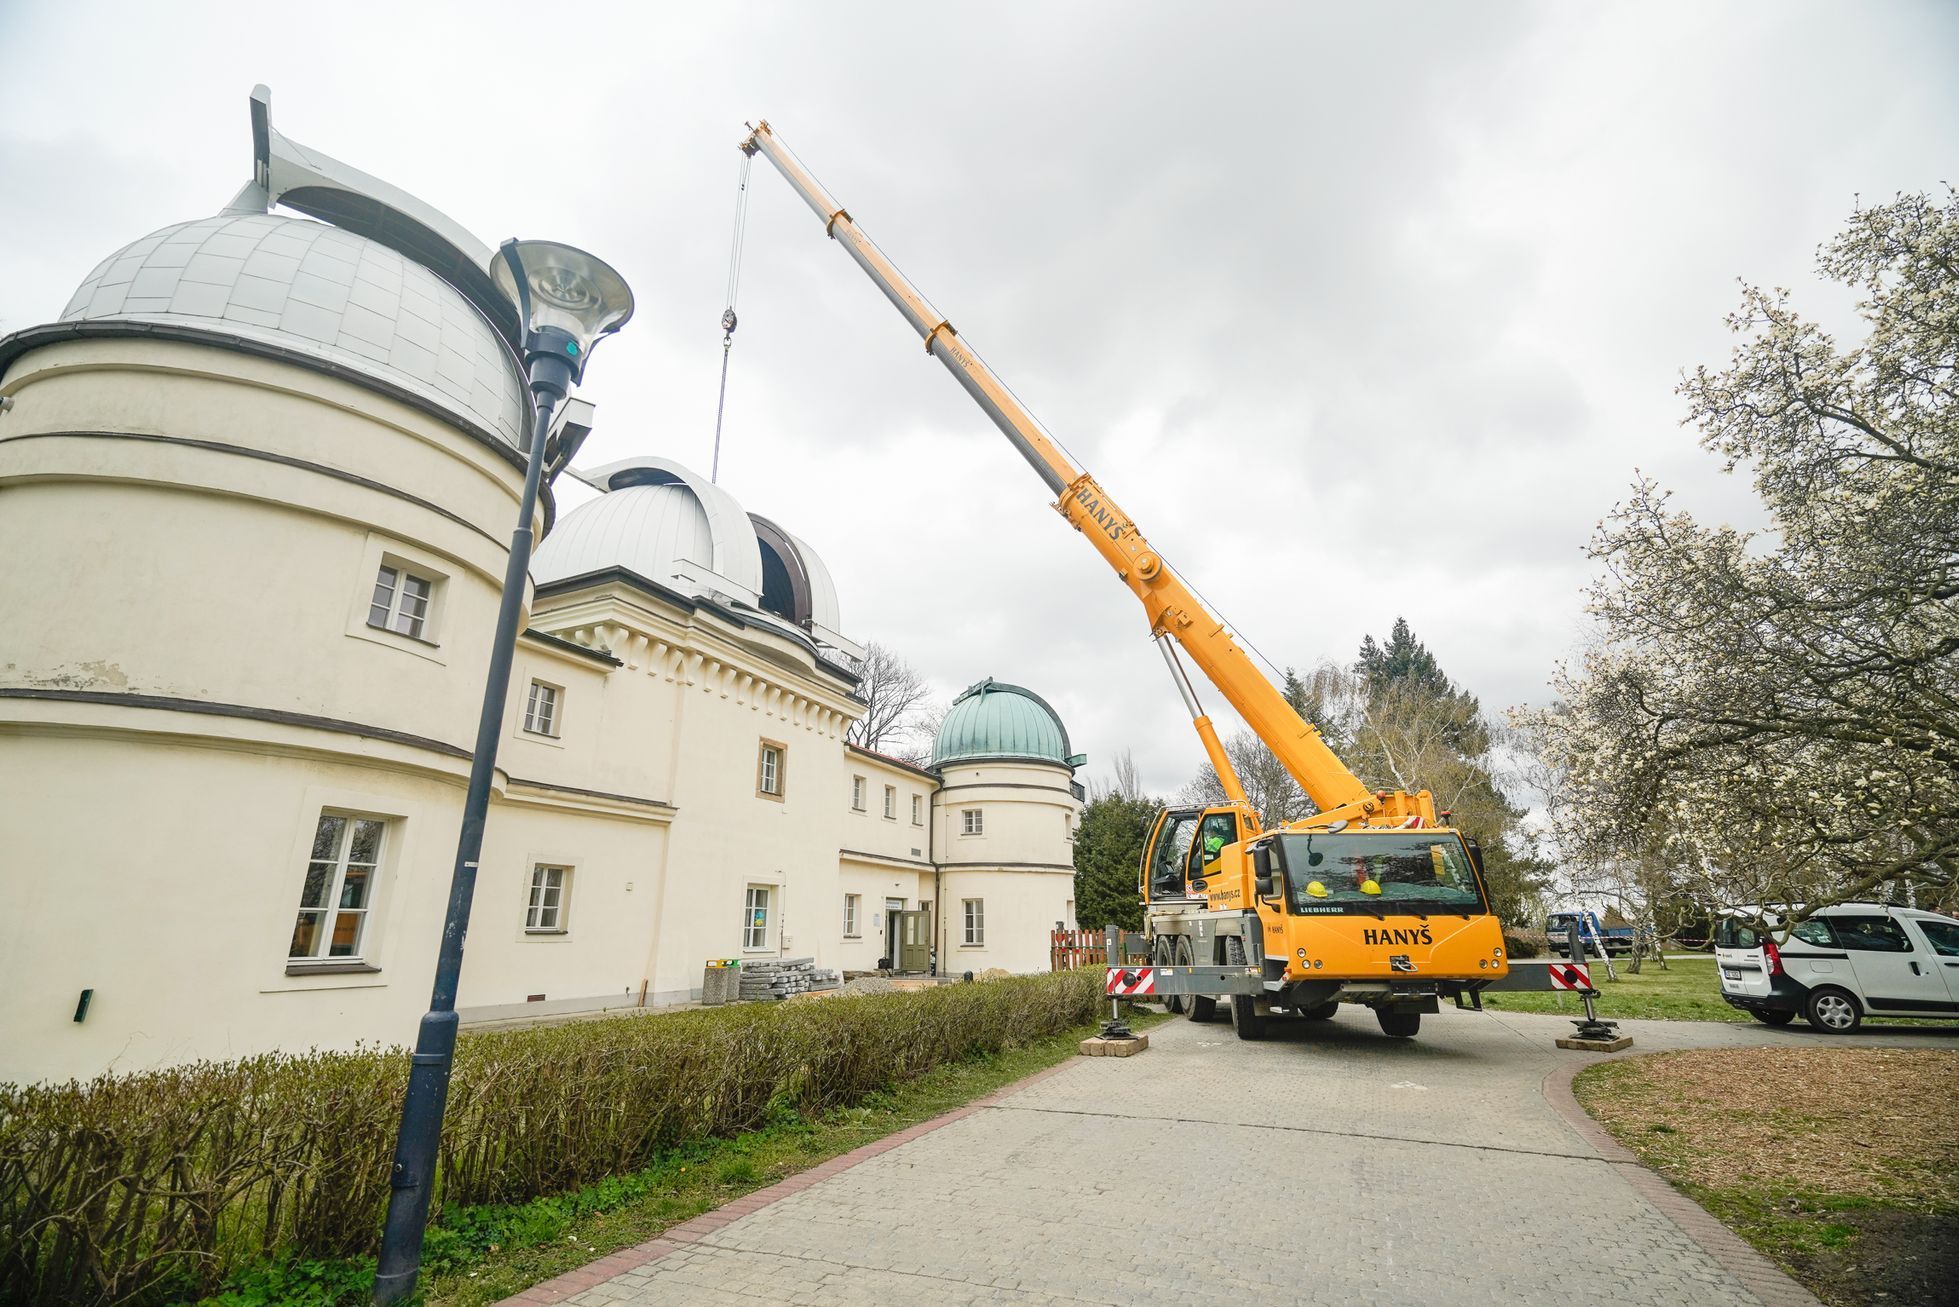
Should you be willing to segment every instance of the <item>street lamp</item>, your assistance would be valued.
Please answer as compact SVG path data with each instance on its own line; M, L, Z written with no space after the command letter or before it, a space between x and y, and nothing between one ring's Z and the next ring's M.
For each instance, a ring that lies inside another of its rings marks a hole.
M374 1289L375 1304L391 1304L413 1295L432 1190L458 1026L455 1001L532 546L532 521L547 462L562 468L574 450L546 450L554 412L581 377L591 348L630 319L634 302L626 282L607 264L576 248L551 242L509 240L501 248L491 273L498 287L516 303L524 330L522 348L533 404L533 422L517 524L512 535L429 1011L421 1018L392 1168L391 1190Z

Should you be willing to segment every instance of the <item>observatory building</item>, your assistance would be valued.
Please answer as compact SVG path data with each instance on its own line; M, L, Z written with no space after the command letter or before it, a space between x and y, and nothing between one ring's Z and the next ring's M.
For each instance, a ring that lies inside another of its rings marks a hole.
M274 132L263 87L254 96L254 178L221 214L157 229L90 270L57 321L0 337L0 599L0 838L10 910L0 922L0 1081L76 1076L265 1051L408 1041L428 999L530 419L513 307L488 278L489 249L419 200ZM1046 970L1049 929L1072 918L1078 756L1059 717L1033 691L985 680L958 697L923 763L854 748L859 659L830 569L802 535L822 523L764 518L684 465L655 454L571 472L599 494L563 512L544 494L458 999L465 1023L690 1002L709 959L813 957L824 967L939 973ZM564 421L591 425L591 406L573 402Z

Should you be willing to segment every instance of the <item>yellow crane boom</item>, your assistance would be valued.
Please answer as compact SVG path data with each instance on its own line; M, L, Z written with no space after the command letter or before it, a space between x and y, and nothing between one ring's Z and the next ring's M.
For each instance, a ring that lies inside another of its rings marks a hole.
M997 375L967 346L947 319L899 271L763 120L740 143L744 153L764 156L825 224L826 233L838 242L922 337L927 353L940 361L1028 462L1057 498L1054 507L1089 541L1143 605L1154 638L1174 640L1299 783L1320 812L1307 821L1316 826L1342 820L1379 824L1416 818L1431 826L1435 818L1428 794L1374 793L1347 767L1254 664L1220 620L1207 610L1094 477L1073 465ZM1208 718L1201 713L1173 650L1164 645L1164 653L1212 763L1233 802L1244 803L1244 793Z

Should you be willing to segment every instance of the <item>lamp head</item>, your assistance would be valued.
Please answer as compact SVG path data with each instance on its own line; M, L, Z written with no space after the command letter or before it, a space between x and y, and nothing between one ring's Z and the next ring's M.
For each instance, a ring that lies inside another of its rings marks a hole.
M491 270L496 285L515 302L524 326L526 355L553 354L570 367L572 382L581 378L586 357L599 340L615 331L631 317L635 303L625 280L606 263L575 247L548 241L509 240L505 242Z

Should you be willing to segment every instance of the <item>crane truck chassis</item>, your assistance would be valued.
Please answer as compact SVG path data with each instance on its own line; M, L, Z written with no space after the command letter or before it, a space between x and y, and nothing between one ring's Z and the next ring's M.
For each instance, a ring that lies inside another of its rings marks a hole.
M1144 851L1141 890L1152 959L1164 968L1161 980L1194 1018L1209 1018L1224 1001L1241 1038L1258 1039L1274 1011L1324 1018L1344 1002L1371 1006L1389 1036L1411 1037L1444 995L1461 1000L1507 984L1510 971L1498 920L1491 911L1477 845L1439 818L1430 792L1373 791L1336 756L1092 475L1078 467L1004 383L792 153L765 120L739 142L744 155L765 157L922 339L926 353L949 371L1056 496L1054 506L1142 603L1155 639L1226 797L1224 804L1160 812ZM1261 822L1183 668L1182 650L1300 785L1318 811L1305 819L1268 830Z

